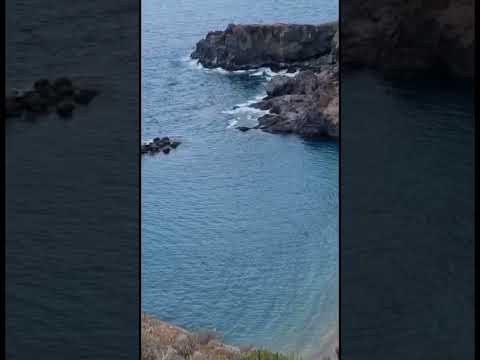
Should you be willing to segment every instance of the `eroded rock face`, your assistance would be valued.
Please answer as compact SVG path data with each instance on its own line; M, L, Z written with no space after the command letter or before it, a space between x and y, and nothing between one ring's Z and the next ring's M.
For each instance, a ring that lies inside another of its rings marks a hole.
M474 40L475 36L474 9L474 0L367 0L363 1L343 0L341 10L341 47L342 65L366 66L392 70L414 70L423 71L438 67L442 71L447 70L452 76L473 79L474 71Z
M225 31L216 31L208 33L205 39L198 42L195 51L190 55L194 59L198 59L200 63L207 67L221 67L228 70L237 70L268 66L275 68L297 67L302 68L319 68L325 64L332 64L335 60L335 53L332 46L337 29L337 22L317 25L284 24L262 25L240 25L230 24Z
M339 102L338 97L338 67L333 66L319 73L315 73L309 70L301 72L293 78L289 78L281 76L274 77L267 86L268 97L251 106L264 110L269 110L269 114L262 116L259 120L258 128L268 132L277 133L293 133L312 138L323 137L338 137L339 118L338 111Z

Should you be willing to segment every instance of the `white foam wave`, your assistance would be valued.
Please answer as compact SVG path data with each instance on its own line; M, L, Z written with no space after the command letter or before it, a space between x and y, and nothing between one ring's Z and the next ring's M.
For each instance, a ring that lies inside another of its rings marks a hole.
M229 126L228 124L227 128L231 128L238 124L238 120L236 119L232 119L234 120L229 121Z
M255 69L250 75L250 76L255 77L263 77L269 80L273 77L277 75L281 75L289 77L293 77L297 75L299 73L298 69L296 72L291 73L286 70L281 70L277 72L268 67L263 67L261 68Z
M260 117L269 113L269 110L262 110L251 106L251 105L260 101L266 94L260 94L254 98L243 103L235 105L233 109L225 110L221 113L231 115L227 128L232 128L240 123L240 124L247 123L244 125L252 125L252 123L257 121Z
M233 109L225 110L221 112L223 113L232 115L244 113L250 113L262 115L263 115L269 112L264 110L263 110L250 106L258 102L264 98L265 94L260 94L253 99L246 101L246 102L235 105Z
M293 72L289 72L286 70L274 71L269 67L262 67L254 69L250 69L229 71L225 69L220 67L216 68L207 68L202 65L197 59L193 59L189 56L186 56L181 59L185 62L188 63L190 67L210 73L216 73L224 75L242 75L247 74L253 77L262 77L268 80L277 75L281 75L289 77L293 77L297 75L300 71Z
M253 107L245 106L240 106L242 107L237 107L233 109L229 110L225 110L221 112L224 114L233 115L245 113L250 113L262 115L268 113L264 110L258 109Z

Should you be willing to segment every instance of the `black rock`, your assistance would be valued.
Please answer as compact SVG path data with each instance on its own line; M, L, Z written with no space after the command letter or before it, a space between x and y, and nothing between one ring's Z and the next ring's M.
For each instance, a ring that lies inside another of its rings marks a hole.
M95 97L99 94L99 91L91 89L81 89L74 92L73 98L76 103L84 105L89 104L93 99Z
M15 96L7 96L5 100L5 113L6 117L18 117L22 115L24 108L24 104Z
M251 128L243 126L238 126L240 127L235 128L243 132L245 132L251 129Z
M329 54L332 50L332 40L337 30L337 23L327 23L318 25L288 24L275 24L271 25L257 24L238 25L230 24L225 31L213 31L208 33L206 37L197 43L195 51L191 54L191 58L196 59L205 67L221 67L227 70L251 69L263 66L268 66L274 71L294 66L293 63L320 57Z
M73 84L71 80L65 77L63 77L55 80L53 84L53 88L58 95L63 96L71 96L75 93L74 92Z
M41 96L48 96L53 89L48 79L40 79L35 82L33 87L37 93L38 92Z
M48 105L49 103L47 99L41 96L38 92L34 91L30 91L25 93L23 97L22 96L21 101L26 110L36 113L43 113L47 111L48 109Z
M170 144L170 139L168 137L158 138L158 137L154 139L153 142L154 143L161 147L166 146Z
M48 105L55 105L61 100L61 96L57 94L55 90L47 79L42 79L35 82L34 85L35 92L36 92L43 98L45 98Z
M171 148L175 149L182 143L179 141L171 141L170 146Z
M155 137L152 141L148 143L142 144L141 149L141 153L144 154L148 153L153 154L158 153L161 151L166 154L169 154L171 150L176 148L180 145L180 141L171 140L167 137L159 138L161 137Z
M65 118L71 116L75 107L74 104L70 103L62 103L58 105L56 109L58 115Z

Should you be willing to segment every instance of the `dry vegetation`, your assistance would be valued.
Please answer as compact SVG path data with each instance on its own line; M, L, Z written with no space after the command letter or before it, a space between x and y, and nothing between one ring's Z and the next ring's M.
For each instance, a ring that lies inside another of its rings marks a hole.
M223 343L220 334L212 330L201 330L194 333L189 332L184 329L154 318L148 315L142 314L141 329L141 360L299 360L298 356L276 353L263 349L256 349L250 346L246 347L239 347L227 345Z

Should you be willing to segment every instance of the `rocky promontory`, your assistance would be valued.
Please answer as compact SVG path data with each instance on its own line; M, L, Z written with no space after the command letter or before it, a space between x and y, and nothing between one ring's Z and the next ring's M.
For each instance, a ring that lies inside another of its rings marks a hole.
M341 10L341 26L342 66L365 66L390 71L429 71L437 69L437 73L449 74L455 77L473 79L474 74L475 30L475 11L474 0L412 0L408 1L390 0L367 0L361 1L343 0Z
M260 118L258 125L253 128L275 133L294 133L306 137L338 137L339 120L338 115L338 24L334 22L317 25L283 24L261 25L229 25L225 31L216 31L208 33L205 39L198 42L195 50L190 56L208 68L219 67L229 70L246 70L269 66L273 71L286 70L291 74L274 76L266 86L267 96L258 103L251 106L270 112ZM241 125L238 129L244 132L250 129Z
M227 70L239 70L263 67L270 67L274 69L297 68L319 69L323 64L331 64L335 62L335 54L332 54L332 42L337 31L337 23L332 22L319 25L285 24L277 24L269 25L257 24L245 25L229 24L225 31L214 31L207 34L206 38L198 42L195 51L190 55L194 59L198 59L203 66L210 68L221 67Z

